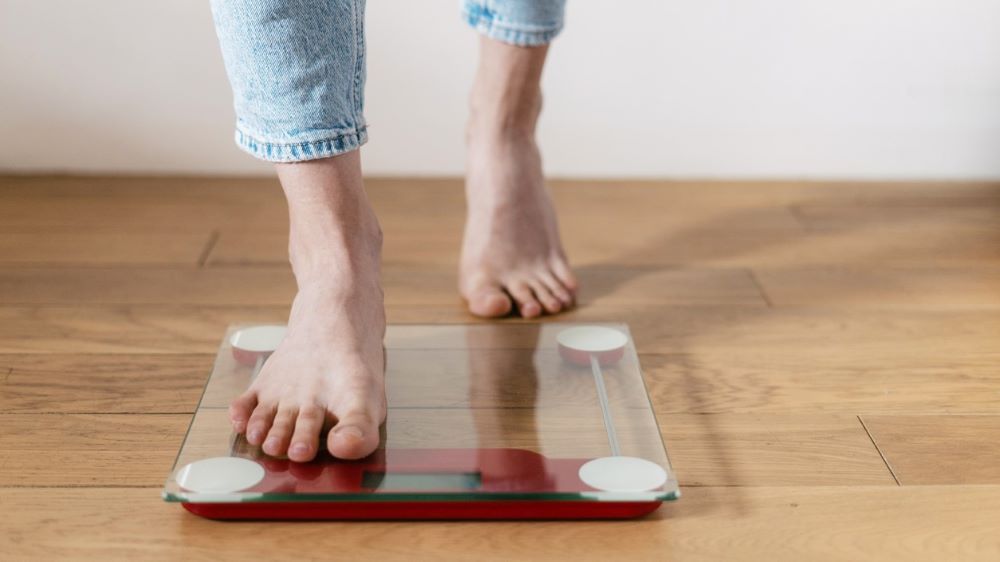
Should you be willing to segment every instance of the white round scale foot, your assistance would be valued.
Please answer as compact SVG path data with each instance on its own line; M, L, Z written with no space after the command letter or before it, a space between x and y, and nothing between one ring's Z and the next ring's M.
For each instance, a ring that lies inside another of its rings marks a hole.
M594 459L584 464L579 470L579 477L587 485L598 490L610 492L646 492L660 488L666 483L668 476L665 470L658 464L641 458L622 456L612 456Z
M215 457L200 460L187 464L176 473L175 480L183 488L190 491L200 493L230 493L242 491L257 485L265 477L265 471L262 466L252 460L234 457Z
M234 357L241 363L253 365L261 356L265 356L275 351L285 336L287 330L285 326L275 325L263 325L246 328L233 333L230 339L230 343Z
M286 327L278 325L264 325L246 328L233 333L230 339L232 347L245 351L263 353L269 353L274 351L284 338L286 331Z
M564 330L558 333L556 338L561 356L570 362L586 366L590 364L591 356L596 357L601 365L609 365L621 359L628 342L628 335L616 329L600 326L579 326Z

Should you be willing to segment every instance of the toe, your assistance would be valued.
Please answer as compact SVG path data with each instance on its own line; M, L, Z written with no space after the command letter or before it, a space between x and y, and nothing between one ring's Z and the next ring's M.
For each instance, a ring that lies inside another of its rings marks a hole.
M276 407L272 404L258 404L247 423L246 439L251 444L256 446L261 444L269 431L276 412Z
M516 302L521 316L525 318L533 318L538 316L542 313L542 308L529 285L523 282L516 282L508 285L508 290Z
M263 451L272 456L281 456L286 453L289 441L295 426L295 421L298 414L298 409L294 407L280 407L276 415L262 447Z
M343 459L360 459L370 454L377 448L379 441L378 424L375 417L367 410L358 409L349 412L339 418L337 425L331 430L328 439L328 449L333 456Z
M248 421L257 404L257 398L255 392L247 391L234 400L230 405L229 410L229 414L233 430L237 433L245 433Z
M500 317L509 314L512 308L512 304L510 299L501 289L499 285L487 285L472 292L468 299L469 311L476 316L485 317Z
M295 424L295 428L288 451L288 455L291 460L298 462L306 462L312 460L318 452L318 441L326 417L324 410L317 406L302 407Z
M551 272L543 272L538 278L560 302L564 308L572 306L574 301L573 296Z
M551 267L553 272L558 280L570 293L574 295L578 292L579 284L573 272L564 258L561 258L552 260Z
M547 313L554 314L562 311L562 303L556 298L545 284L539 280L537 280L530 283L533 292L538 300L544 308Z

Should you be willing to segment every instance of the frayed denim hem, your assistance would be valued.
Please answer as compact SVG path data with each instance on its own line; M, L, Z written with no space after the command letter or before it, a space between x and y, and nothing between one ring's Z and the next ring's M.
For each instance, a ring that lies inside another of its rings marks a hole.
M236 144L244 151L261 160L278 163L299 162L324 158L335 156L356 150L368 141L367 128L362 128L354 133L349 133L330 138L298 143L278 143L262 141L249 135L238 128L235 133Z
M535 25L519 24L498 19L495 14L473 3L467 3L463 8L463 17L468 24L478 32L492 39L518 46L538 46L550 44L563 28L563 22L555 22L545 25Z

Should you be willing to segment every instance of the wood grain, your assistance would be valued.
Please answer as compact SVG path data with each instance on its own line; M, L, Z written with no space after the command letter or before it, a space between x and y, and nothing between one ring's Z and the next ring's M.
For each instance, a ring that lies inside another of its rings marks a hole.
M293 287L285 258L286 208L275 178L0 177L0 487L0 557L7 559L241 559L267 557L377 559L704 560L995 560L1000 558L996 403L1000 358L1000 184L993 182L552 181L551 188L568 250L584 284L580 307L547 322L627 322L634 334L657 419L683 487L683 499L642 520L616 523L253 523L229 525L198 519L158 496L225 328L232 323L285 322ZM370 178L365 185L386 234L387 317L391 323L483 322L467 314L455 292L455 270L464 210L461 179ZM448 444L515 440L527 447L568 451L600 425L568 428L560 409L591 407L570 377L534 387L526 361L501 368L521 375L502 388L494 371L434 396L412 379L390 379L390 389L407 406L441 408L433 417L398 408L390 415L391 439L401 444L432 431ZM465 359L443 362L445 373L461 374ZM501 410L527 401L537 406L509 415ZM475 416L454 406L485 405ZM534 324L512 317L499 322Z
M250 522L227 524L198 518L159 498L159 488L0 489L0 505L18 517L6 519L4 533L0 533L0 549L13 559L142 560L242 561L269 553L278 558L293 554L297 560L329 560L331 556L353 560L468 560L470 556L502 560L605 560L609 559L703 561L731 560L816 561L944 560L993 561L1000 557L1000 539L995 530L1000 514L1000 487L994 486L859 487L687 488L681 501L663 507L645 520L616 522L378 522Z
M1000 382L995 354L932 352L909 355L907 345L884 345L881 350L860 354L849 354L824 351L818 338L812 347L800 348L793 352L766 347L756 351L702 351L684 354L643 354L641 360L650 396L658 412L747 413L996 413L996 390Z
M768 248L795 246L803 232L802 228L787 216L768 208L726 213L719 210L700 210L677 220L664 221L658 209L651 207L642 214L631 213L627 222L610 216L566 215L560 226L567 253L575 264L588 266L611 263L630 266L647 266L651 264L737 266L753 263L754 256L768 255ZM463 222L460 218L419 215L400 218L388 217L384 222L393 224L392 229L384 229L383 260L385 264L431 264L457 266ZM267 231L259 229L223 229L208 262L215 265L240 265L283 264L287 262L287 233L283 231ZM789 252L792 258L809 253L792 248ZM974 258L990 250L974 249L971 253Z
M670 414L659 416L661 428L672 462L682 486L879 485L895 485L894 481L856 416L844 415L788 414L709 414L699 415Z
M757 228L745 217L727 217L719 222L696 225L674 221L625 222L613 225L616 236L608 236L609 224L565 221L561 228L567 253L576 265L586 266L612 263L627 266L667 265L693 267L820 266L830 264L877 266L968 266L1000 264L1000 228L942 224L921 228L916 236L912 229L884 225L865 225L857 228L805 232L796 226L787 227ZM427 222L401 225L384 232L383 260L385 264L457 266L460 246L461 224L435 224ZM287 233L281 232L223 230L209 257L209 265L282 265L287 263Z
M130 268L0 268L0 304L171 304L280 306L290 302L295 293L295 284L289 267L247 266L249 267L196 269L167 267ZM722 304L766 306L753 280L745 271L717 269L695 270L671 268L583 268L578 271L583 289L579 297L580 304ZM456 272L452 268L410 267L383 267L382 278L387 304L454 305L459 303Z
M697 354L759 354L757 361L784 361L779 354L807 362L798 367L850 365L855 361L868 366L897 361L930 361L940 363L952 358L958 366L976 367L1000 355L994 344L1000 336L1000 318L994 311L958 310L841 310L834 314L823 308L772 309L759 307L639 305L602 306L590 305L542 322L628 322L640 353ZM287 306L199 306L195 305L35 306L0 306L0 353L215 353L227 324L287 321ZM390 305L386 310L390 323L461 323L478 321L459 306ZM518 319L507 319L503 322L523 322Z
M808 415L675 415L661 416L660 427L682 486L869 485L894 485L894 481L856 417ZM0 414L0 449L5 450L5 462L0 465L0 486L153 486L164 482L192 416L185 414ZM580 415L579 408L440 410L398 408L390 412L387 424L388 447L411 447L431 443L442 448L513 445L557 457L598 456L607 454L604 424L596 410L592 419ZM622 439L623 452L657 459L660 453L637 445L657 431L654 420L645 416L642 410L617 409L614 415L623 435L631 433L637 440ZM229 434L226 409L200 411L200 427L220 431L222 438ZM196 451L218 453L224 438L194 446ZM580 419L591 419L589 425L580 426Z
M870 415L862 417L875 442L879 447L902 485L950 484L955 485L980 484L1000 484L1000 449L997 445L997 438L1000 434L1000 418L994 407L994 415Z
M954 366L955 357L907 357L903 348L896 354L885 353L889 366L876 355L868 362L832 354L826 362L808 351L777 357L770 353L703 353L683 355L642 354L641 361L651 399L660 413L953 413L995 413L994 391L1000 380L995 368L996 359L968 357L962 366ZM209 335L197 345L207 351L201 355L182 353L191 340L177 339L175 353L144 355L132 353L0 355L0 411L33 413L52 412L108 413L133 412L192 412L211 367L216 341L208 329ZM504 385L494 393L477 395L498 405L511 406L532 390L538 405L592 400L592 393L558 378L540 378L535 386L529 379L510 374L503 377ZM389 376L389 393L397 405L461 407L476 399L467 380L457 379L443 392L430 392L403 367L406 377ZM220 388L211 387L205 403L225 407L232 396L246 387L244 377ZM443 366L439 375L459 375L468 365L458 359ZM404 365L407 358L401 356L389 363ZM512 373L529 373L514 364ZM623 397L629 404L636 397Z
M0 467L0 486L150 486L164 480L180 446L190 419L190 414L138 414L134 415L90 414L0 414L0 449L5 453Z
M0 413L193 413L214 359L214 355L58 354L25 354L21 355L0 355L0 369L6 369L0 381Z
M201 234L147 233L55 232L12 233L0 233L0 265L45 265L49 264L82 266L121 265L158 265L169 264L195 266L202 254L207 251L211 237L208 231Z
M900 308L979 309L1000 307L1000 267L952 268L939 266L931 268L867 268L847 267L759 269L755 272L764 292L775 306L820 306L841 307Z
M884 201L877 204L847 204L830 202L795 205L793 210L807 228L814 229L854 228L859 226L875 224L891 224L897 227L919 229L927 225L973 225L995 229L1000 223L1000 197L993 196L984 198L960 199L942 198L936 201L916 201L910 200Z
M287 225L286 209L276 180L257 178L199 178L195 179L144 177L14 177L0 177L4 203L0 208L0 231L36 233L40 231L113 233L142 231L146 232L201 233L220 226L247 226L253 224Z

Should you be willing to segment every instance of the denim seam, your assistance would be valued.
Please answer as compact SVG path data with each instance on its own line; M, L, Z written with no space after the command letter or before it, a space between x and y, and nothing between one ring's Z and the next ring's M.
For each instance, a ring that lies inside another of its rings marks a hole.
M463 9L464 18L476 31L498 40L521 45L538 45L550 43L562 29L563 24L557 22L547 25L533 25L506 21L495 16L487 17L480 13L473 13L467 9Z
M526 33L544 33L561 30L564 24L556 22L550 24L540 25L535 25L508 21L499 16L491 18L485 17L481 15L474 15L467 10L463 10L463 14L468 20L470 17L475 18L475 25L484 24L493 27L500 28L504 30L516 31Z
M367 142L367 126L333 136L310 141L294 142L273 142L260 139L244 131L238 127L235 132L237 146L244 151L258 158L272 162L293 162L310 160L339 155L358 149ZM305 154L295 154L298 150L307 147L315 147Z
M352 96L353 94L352 106L356 113L355 120L355 125L362 125L363 119L359 94L363 87L361 83L363 68L363 42L364 38L363 21L364 14L358 14L359 0L354 0L352 9L355 39L354 44L355 73L354 78Z

